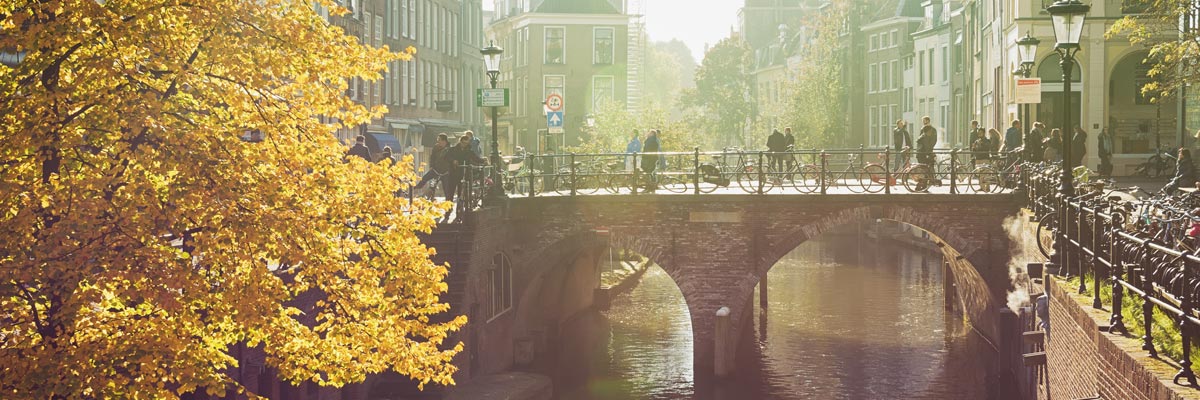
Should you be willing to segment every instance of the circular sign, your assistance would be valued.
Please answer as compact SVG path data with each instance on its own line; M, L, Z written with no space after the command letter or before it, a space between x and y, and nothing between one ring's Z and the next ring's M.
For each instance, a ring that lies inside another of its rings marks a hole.
M546 97L546 105L549 110L554 112L561 111L563 107L563 100L562 96L556 93L552 93Z

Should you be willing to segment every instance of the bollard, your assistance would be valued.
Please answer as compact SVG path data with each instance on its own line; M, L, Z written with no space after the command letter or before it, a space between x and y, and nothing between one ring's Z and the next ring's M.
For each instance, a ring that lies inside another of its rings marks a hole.
M715 315L716 321L715 326L714 349L714 372L717 377L725 377L731 374L735 367L733 357L727 349L732 346L731 341L733 341L730 318L730 309L727 307L722 307L717 310Z
M884 171L885 169L884 188L885 194L891 194L891 187L893 183L893 177L891 157L891 152L890 148L885 147L884 154Z
M694 194L697 195L701 194L700 187L700 170L699 155L700 151L698 146L694 148L693 158L694 166L693 184L694 186Z

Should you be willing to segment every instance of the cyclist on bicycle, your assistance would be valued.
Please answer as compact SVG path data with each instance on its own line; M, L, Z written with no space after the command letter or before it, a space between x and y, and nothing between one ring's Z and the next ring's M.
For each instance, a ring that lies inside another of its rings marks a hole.
M437 142L433 150L429 171L426 172L415 188L420 189L424 187L428 181L445 175L450 169L450 161L447 157L449 145L448 138L445 133L440 133L437 138ZM443 187L444 192L447 189Z

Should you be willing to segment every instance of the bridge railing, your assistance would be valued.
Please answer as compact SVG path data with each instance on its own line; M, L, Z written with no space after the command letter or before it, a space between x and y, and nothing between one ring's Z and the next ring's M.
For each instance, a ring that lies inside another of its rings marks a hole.
M834 150L798 150L779 152L739 150L635 153L527 155L517 167L510 166L505 189L514 196L567 195L636 195L651 192L667 192L684 194L731 193L767 194L772 193L901 193L924 192L939 186L949 193L997 193L1018 186L1021 164L1009 163L1014 157L949 149L941 149L922 155L909 150L859 148Z
M1095 309L1103 309L1102 286L1110 291L1111 311L1109 332L1129 334L1123 312L1128 296L1134 296L1141 301L1138 321L1132 321L1143 329L1142 347L1151 357L1158 357L1154 335L1164 335L1163 331L1155 329L1155 310L1169 317L1181 345L1180 368L1173 380L1175 384L1197 385L1196 376L1191 367L1192 342L1200 332L1200 312L1195 305L1200 296L1200 282L1195 271L1200 265L1198 251L1176 248L1177 243L1165 243L1160 236L1133 222L1140 215L1132 215L1129 207L1102 189L1081 187L1075 196L1064 198L1059 193L1058 167L1031 168L1023 182L1029 194L1029 206L1043 222L1053 225L1056 237L1049 270L1065 277L1076 276L1079 281L1078 293L1085 294L1090 291Z

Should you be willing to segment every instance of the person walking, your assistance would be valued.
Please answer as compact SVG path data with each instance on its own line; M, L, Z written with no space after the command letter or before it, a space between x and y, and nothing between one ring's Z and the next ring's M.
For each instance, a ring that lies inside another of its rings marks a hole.
M929 182L934 183L934 177L933 173L935 164L935 157L933 153L937 143L937 130L931 124L931 118L925 115L922 119L922 127L917 142L917 159L919 163L927 165L929 172L927 178ZM928 191L927 186L921 191Z
M794 151L796 142L791 127L785 127L784 133L785 143L784 147L785 151L790 152ZM786 159L788 171L790 171L793 169L795 162L795 156L791 154L789 154L782 156Z
M995 158L1000 155L1001 145L1002 139L999 131L995 128L988 128L987 131L987 136L990 147L989 151L991 158Z
M1023 134L1021 128L1021 121L1014 119L1004 135L1004 142L1002 148L1005 158L1010 160L1014 159L1015 153L1018 149L1023 147Z
M1029 161L1035 163L1041 162L1043 155L1043 124L1039 122L1034 122L1033 129L1026 133L1024 141L1025 152Z
M1078 126L1074 128L1074 134L1070 141L1071 149L1071 158L1070 167L1074 168L1082 165L1082 162L1086 153L1086 144L1088 133Z
M626 165L625 169L628 173L634 171L635 154L642 151L642 144L639 136L640 132L634 128L632 137L626 148L625 153L628 155L625 157Z
M377 159L375 163L380 163L390 167L395 165L397 161L393 155L393 151L390 146L385 146L378 161Z
M766 143L768 151L772 153L768 155L770 169L767 171L782 171L782 154L777 154L783 152L785 149L786 138L784 136L778 129L774 129L772 133L769 136Z
M643 152L641 163L642 170L648 175L647 179L648 183L646 187L647 191L654 191L657 187L654 173L658 165L659 155L649 153L657 153L661 149L657 130L651 128L643 144Z
M1174 178L1162 189L1163 193L1170 195L1174 194L1175 190L1184 187L1194 187L1196 182L1196 177L1194 164L1191 158L1189 149L1181 147L1178 151L1177 164Z
M913 147L913 141L911 135L906 127L906 122L902 119L895 120L895 127L893 130L893 149L895 152L895 160L893 172L900 172L904 166L908 161L908 156L904 151Z
M990 154L991 144L987 136L981 131L977 130L972 135L972 140L969 148L971 152L973 165L977 167L987 163L990 159Z
M453 147L448 150L447 157L451 164L451 168L447 176L448 178L445 183L446 201L453 201L464 176L464 167L471 165L483 165L484 161L481 157L476 155L471 149L471 137L464 135L459 138L458 145Z
M1051 130L1050 135L1043 142L1045 150L1043 156L1044 161L1054 163L1061 161L1062 151L1062 139L1061 130L1057 128Z
M355 143L348 151L346 155L346 159L348 162L348 157L356 156L368 162L372 162L369 148L366 145L366 138L362 134L355 137Z
M1097 143L1098 153L1100 158L1099 171L1100 175L1106 177L1110 177L1112 173L1113 167L1111 160L1113 152L1113 146L1111 138L1106 129L1102 129L1098 137Z

